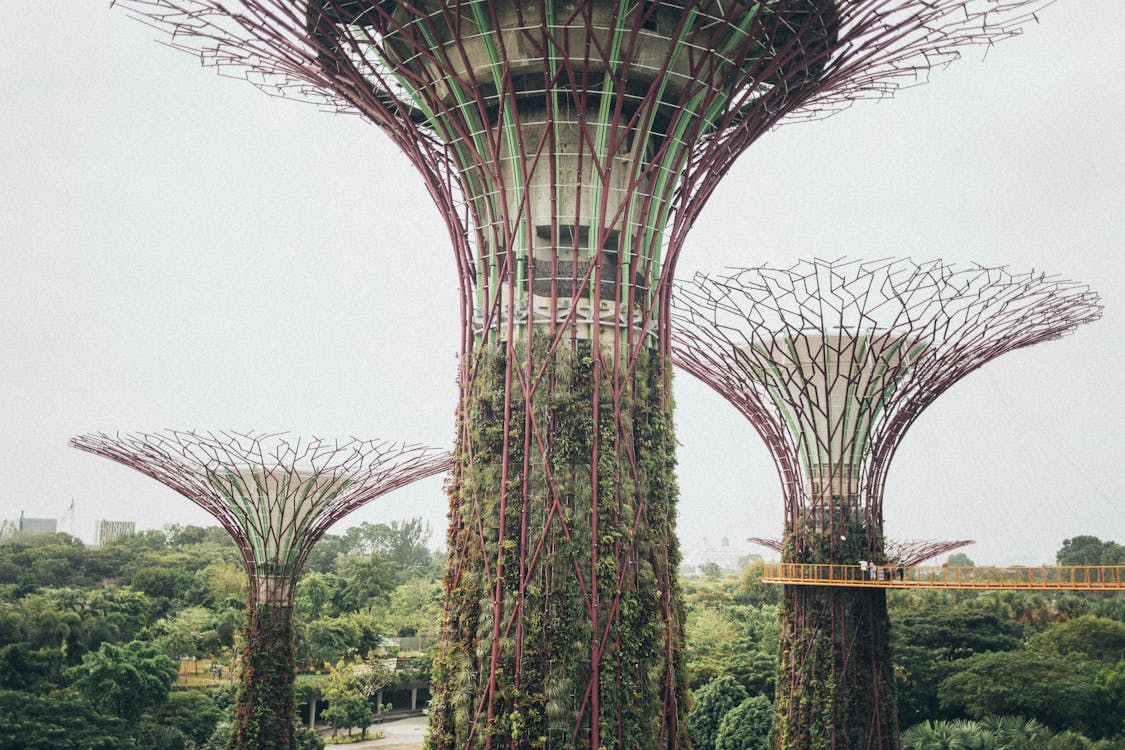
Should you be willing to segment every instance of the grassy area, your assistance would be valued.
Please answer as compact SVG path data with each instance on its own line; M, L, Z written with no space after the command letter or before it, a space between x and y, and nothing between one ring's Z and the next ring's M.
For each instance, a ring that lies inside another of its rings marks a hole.
M222 665L222 677L211 674L212 661L207 659L199 660L181 660L179 664L179 676L175 685L182 687L207 687L222 684L234 684L234 672L226 665Z

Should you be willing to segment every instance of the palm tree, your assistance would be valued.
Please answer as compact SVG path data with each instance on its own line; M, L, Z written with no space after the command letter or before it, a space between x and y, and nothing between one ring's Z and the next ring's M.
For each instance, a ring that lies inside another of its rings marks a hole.
M994 733L984 728L979 722L968 719L960 719L952 722L952 726L960 732L964 738L966 750L996 750L996 737Z
M902 740L903 750L972 750L973 746L967 744L963 731L953 722L939 720L931 721L927 720L911 727L903 733Z
M1030 750L1049 738L1050 732L1047 727L1034 718L1029 719L1018 716L986 716L978 722L984 730L992 733L995 737L995 750Z

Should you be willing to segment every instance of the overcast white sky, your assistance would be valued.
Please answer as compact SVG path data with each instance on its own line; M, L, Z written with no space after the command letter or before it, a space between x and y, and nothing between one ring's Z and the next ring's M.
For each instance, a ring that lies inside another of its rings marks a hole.
M446 446L452 444L458 324L454 262L439 218L415 173L382 133L362 120L268 97L155 42L158 34L102 2L42 1L0 4L0 176L0 518L62 515L73 498L81 521L130 518L143 527L211 521L189 502L140 474L65 446L79 432L162 428L255 429L410 440ZM1063 340L1009 354L970 376L936 401L908 435L890 471L885 507L888 536L978 540L965 551L979 563L1035 564L1050 561L1063 538L1086 532L1125 543L1125 464L1122 459L1125 310L1125 4L1119 0L1060 0L1022 37L972 55L890 102L863 103L827 121L783 127L755 144L713 197L683 253L679 275L733 265L788 264L799 256L909 257L1043 269L1087 282L1103 294L1105 319ZM676 381L681 490L680 535L688 550L723 537L776 536L781 527L781 488L754 431L718 397L683 374ZM446 504L438 478L385 497L337 525L423 515L442 533Z

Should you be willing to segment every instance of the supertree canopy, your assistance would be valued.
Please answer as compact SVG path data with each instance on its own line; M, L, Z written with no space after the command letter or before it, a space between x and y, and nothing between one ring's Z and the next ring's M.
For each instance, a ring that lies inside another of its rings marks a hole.
M957 57L962 49L1015 35L1048 0L118 0L118 4L171 35L171 42L226 73L243 76L267 91L362 115L384 129L418 169L449 231L459 275L463 327L458 439L451 495L450 555L442 652L435 663L430 737L437 748L502 747L677 748L685 745L686 683L681 668L682 616L676 577L674 447L668 391L668 300L673 271L688 230L722 177L746 146L783 119L815 118L860 98L885 96Z
M292 688L296 661L292 618L295 586L310 550L331 525L346 514L398 487L449 470L449 454L420 446L350 439L345 441L303 440L281 434L168 432L117 435L89 434L72 438L71 446L114 460L160 481L210 513L231 535L240 550L249 579L249 614L236 708L235 745L239 748L293 748L295 706Z
M890 461L909 427L937 397L966 374L1006 352L1060 336L1101 316L1097 296L1086 287L1035 273L1015 274L1003 268L955 267L936 262L816 260L785 268L747 268L716 279L702 275L680 284L673 300L673 360L734 404L766 442L782 483L785 506L785 534L781 548L783 561L798 563L888 563L888 550L883 538L883 492ZM782 607L782 656L774 729L779 748L898 747L884 590L788 586Z

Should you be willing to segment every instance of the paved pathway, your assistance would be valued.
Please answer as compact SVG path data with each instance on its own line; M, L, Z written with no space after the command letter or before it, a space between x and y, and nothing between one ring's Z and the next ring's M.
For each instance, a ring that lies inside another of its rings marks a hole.
M423 743L428 723L427 717L421 716L389 721L369 727L369 732L379 731L384 733L386 737L380 740L371 740L352 744L327 747L332 748L338 747L344 750L351 748L381 748L385 750L421 750Z

